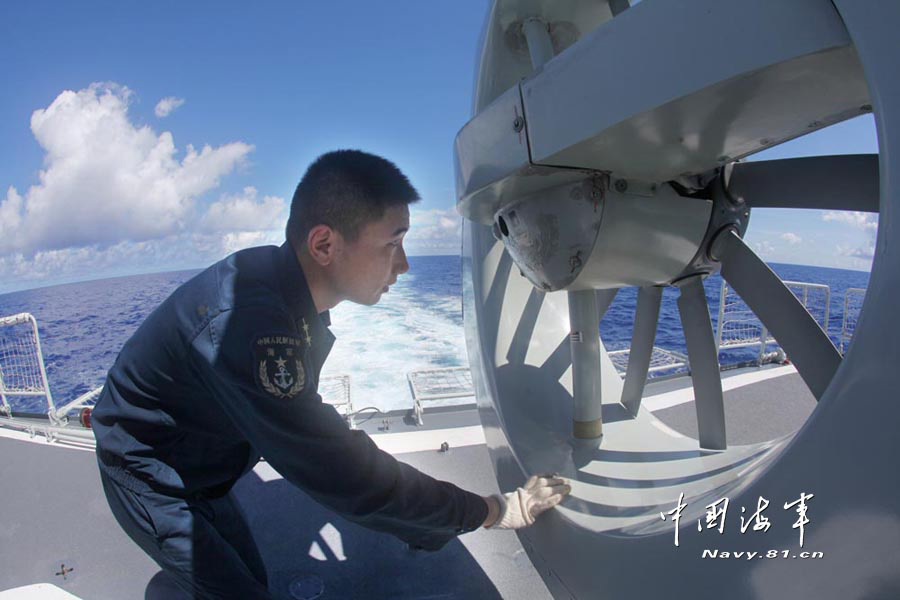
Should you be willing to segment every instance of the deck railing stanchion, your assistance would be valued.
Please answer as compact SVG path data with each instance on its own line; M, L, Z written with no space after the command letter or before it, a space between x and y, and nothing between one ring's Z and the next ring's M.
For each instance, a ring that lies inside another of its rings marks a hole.
M756 361L760 366L767 358L766 349L769 344L779 342L770 336L768 329L759 321L749 308L738 302L728 303L729 291L727 284L723 281L720 294L720 302L716 341L718 350L745 347L760 346ZM814 299L818 296L811 296L811 291L821 292L824 296L823 314L818 317L814 316L827 335L830 315L830 289L827 285L792 281L783 281L793 292L811 314L819 311L814 307L810 307L811 297ZM728 308L734 308L730 313ZM734 325L729 330L729 324Z
M851 310L854 314L859 311L856 307L851 308L850 303L852 297L857 296L864 297L866 290L862 288L848 288L845 293L842 320L840 339L840 353L844 355L845 341L849 344L855 330L856 318L855 314L851 324Z
M718 349L722 348L723 330L725 306L727 291L727 284L723 278L720 288L720 295L717 320L716 335L716 348Z
M2 373L0 373L0 401L2 401L2 405L0 405L0 412L4 413L8 416L12 416L12 412L6 396Z

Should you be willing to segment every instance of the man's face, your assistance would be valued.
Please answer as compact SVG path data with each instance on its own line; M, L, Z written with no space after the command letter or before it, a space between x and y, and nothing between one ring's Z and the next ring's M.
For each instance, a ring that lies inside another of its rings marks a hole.
M334 273L334 281L341 299L347 299L359 304L368 305L376 304L389 286L394 284L400 274L407 272L409 267L402 244L404 236L409 227L409 211L406 205L388 208L381 219L364 225L357 240L351 243L344 241L340 255L336 263L337 268Z

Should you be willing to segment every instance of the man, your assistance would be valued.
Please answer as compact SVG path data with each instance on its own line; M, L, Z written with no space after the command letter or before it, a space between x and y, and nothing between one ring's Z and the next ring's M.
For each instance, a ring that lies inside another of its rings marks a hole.
M265 569L247 525L228 490L264 456L275 469L321 504L368 528L391 533L417 547L436 551L453 537L480 527L515 528L530 525L538 514L559 502L570 489L560 477L532 477L525 486L506 496L482 497L421 473L378 449L364 432L350 430L332 406L323 403L317 391L320 370L335 340L329 330L329 309L346 300L372 306L408 268L402 242L409 225L408 205L420 198L405 176L388 160L358 151L345 150L322 155L307 171L294 193L284 246L245 249L225 258L181 286L148 317L119 353L93 414L101 479L113 513L127 534L185 589L202 598L268 598Z

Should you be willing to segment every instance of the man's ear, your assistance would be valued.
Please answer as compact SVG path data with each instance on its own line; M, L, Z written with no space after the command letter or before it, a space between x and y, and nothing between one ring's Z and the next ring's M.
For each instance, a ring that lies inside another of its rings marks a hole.
M343 246L343 239L339 232L324 224L320 224L312 228L307 237L307 251L314 261L321 266L326 266L330 264L341 251Z

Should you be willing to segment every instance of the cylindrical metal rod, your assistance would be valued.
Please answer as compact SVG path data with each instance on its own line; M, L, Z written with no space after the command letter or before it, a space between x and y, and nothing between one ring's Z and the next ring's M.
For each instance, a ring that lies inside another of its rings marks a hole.
M760 348L757 361L759 366L761 366L763 362L767 345L768 331L764 325L761 325Z
M553 52L552 41L549 33L548 24L540 19L532 17L527 19L523 22L523 32L525 36L528 47L533 69L537 69L550 60L554 56Z
M596 293L592 290L568 292L568 302L570 322L570 343L572 362L574 411L573 421L573 434L575 438L589 439L602 437L602 406L600 360L599 315Z

